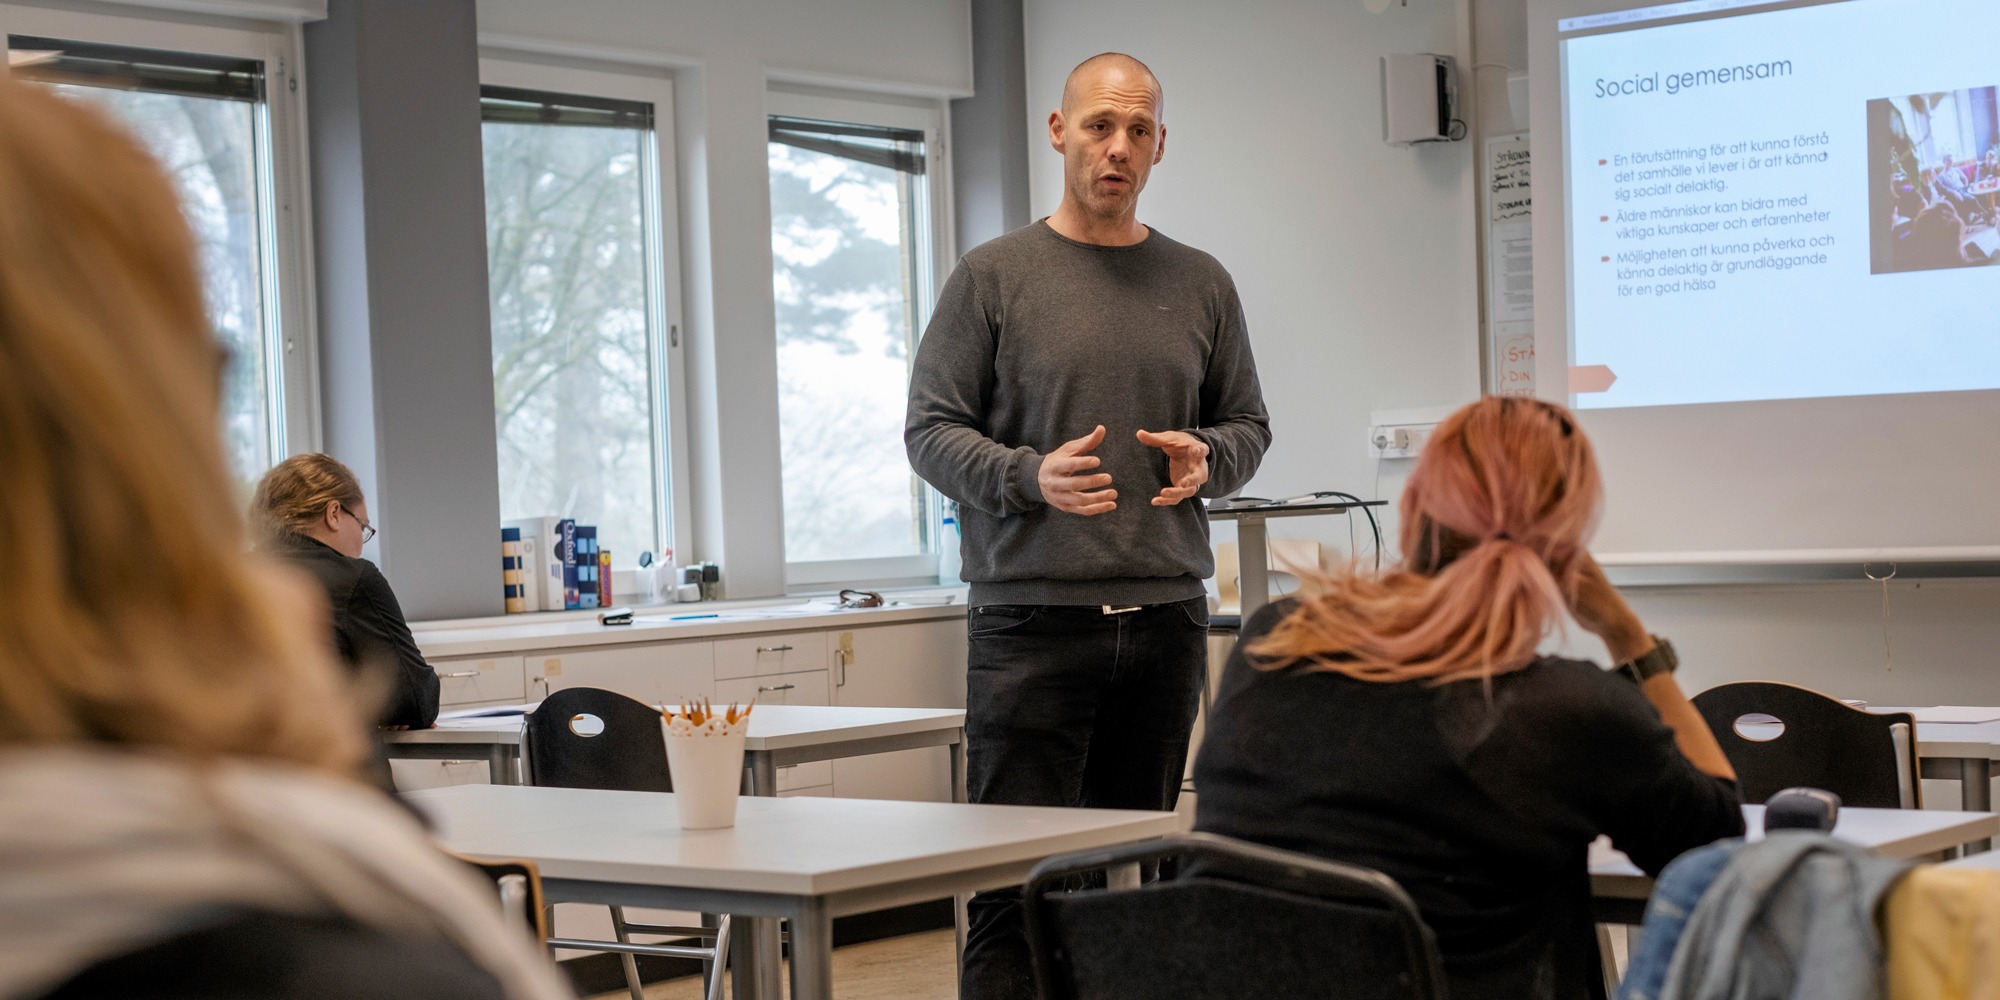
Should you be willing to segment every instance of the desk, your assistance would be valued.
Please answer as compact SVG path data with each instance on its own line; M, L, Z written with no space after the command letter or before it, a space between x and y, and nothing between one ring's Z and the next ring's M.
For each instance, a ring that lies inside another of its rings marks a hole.
M1911 860L2000 834L2000 816L1983 812L1950 812L1937 810L1842 808L1834 835L1862 844L1883 857ZM1637 923L1654 882L1603 837L1591 845L1589 863L1593 897L1599 902L1599 921L1613 922L1610 917L1627 918L1626 922ZM1763 805L1744 805L1747 835L1752 840L1763 838Z
M1240 622L1246 625L1253 614L1269 601L1269 556L1265 521L1270 518L1302 516L1352 512L1355 508L1385 506L1387 501L1351 501L1328 500L1307 502L1259 504L1247 506L1209 507L1206 515L1212 520L1233 520L1237 522L1238 540Z
M792 1000L830 1000L831 992L831 920L838 916L1018 884L1038 861L1053 854L1141 841L1179 830L1175 813L813 798L749 798L740 802L735 828L687 832L678 828L671 794L473 785L410 792L403 797L432 821L442 846L459 853L531 859L539 866L548 900L692 910L792 921ZM744 934L732 944L732 973L738 1000L773 996L774 990L759 991L758 971L776 963L768 936Z
M2000 722L1974 723L1937 723L1919 721L1917 725L1917 749L1923 778L1960 781L1962 788L1962 809L1985 812L1991 808L1992 761L2000 758ZM1878 712L1917 712L1919 708L1870 706L1867 710Z
M964 710L819 706L759 705L752 714L746 738L746 768L751 774L750 794L763 796L776 795L775 769L796 764L936 746L950 746L954 801L964 801ZM519 715L486 719L451 719L438 729L383 732L387 756L393 759L486 759L495 785L522 783L521 750L523 720Z

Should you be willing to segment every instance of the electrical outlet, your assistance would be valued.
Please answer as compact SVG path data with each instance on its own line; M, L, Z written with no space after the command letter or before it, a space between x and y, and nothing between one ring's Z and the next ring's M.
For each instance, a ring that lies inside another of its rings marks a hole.
M1437 425L1448 416L1454 407L1425 407L1374 411L1370 415L1367 443L1369 457L1373 459L1407 459L1416 457Z
M1370 428L1368 441L1371 456L1381 459L1406 459L1416 457L1436 425L1432 423L1419 424L1378 424Z

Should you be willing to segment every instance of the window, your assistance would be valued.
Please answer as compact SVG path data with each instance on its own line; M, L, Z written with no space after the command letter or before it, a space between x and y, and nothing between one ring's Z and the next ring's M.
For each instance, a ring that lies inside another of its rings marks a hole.
M282 41L255 33L185 26L151 26L121 18L97 18L46 11L7 11L8 28L32 26L63 34L11 33L7 35L11 74L100 109L126 126L162 165L176 187L199 249L205 300L214 335L229 353L222 418L229 460L241 480L251 483L294 445L309 447L313 440L310 360L288 367L288 358L311 355L303 322L284 322L288 312L298 317L299 305L282 300L280 274L297 273L289 198L281 210L274 151L296 148L275 135L266 79L283 79ZM129 40L141 34L150 41L166 33L192 49L137 47L97 39Z
M657 118L671 99L639 100L541 88L549 84L621 89L617 76L504 64L483 63L482 108L494 382L502 517L564 516L599 526L599 544L625 568L641 553L673 545L667 411L669 376L665 298L660 135L670 133ZM501 81L528 80L533 87L508 86ZM665 80L645 82L663 91Z
M774 94L768 130L785 541L791 584L936 575L937 499L909 467L902 439L910 360L931 303L934 262L932 156L937 115L927 110Z

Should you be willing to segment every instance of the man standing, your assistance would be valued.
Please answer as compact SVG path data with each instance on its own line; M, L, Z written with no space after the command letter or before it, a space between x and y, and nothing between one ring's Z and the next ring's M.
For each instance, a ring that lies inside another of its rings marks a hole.
M1213 571L1205 509L1191 498L1225 496L1249 481L1271 439L1240 305L1231 277L1214 259L1136 221L1137 198L1164 151L1161 86L1143 62L1107 52L1072 70L1049 124L1050 143L1065 159L1065 189L1054 215L967 252L946 283L915 360L906 430L907 451L917 472L960 506L964 576L971 583L967 722L969 793L973 802L1170 810L1177 800L1206 657L1206 579ZM964 998L1034 997L1016 890L975 896L960 982Z

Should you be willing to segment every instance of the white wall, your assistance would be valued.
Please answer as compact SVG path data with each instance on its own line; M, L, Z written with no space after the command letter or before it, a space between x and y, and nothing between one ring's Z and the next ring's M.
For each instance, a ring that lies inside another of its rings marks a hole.
M1141 198L1140 220L1216 256L1232 272L1242 294L1275 441L1247 494L1279 498L1322 488L1374 496L1379 473L1364 444L1372 410L1458 405L1478 395L1471 142L1398 150L1382 143L1378 55L1399 52L1461 53L1458 3L1426 0L1371 16L1358 2L1096 0L1090 4L1029 0L1025 6L1032 201L1036 218L1053 210L1060 198L1061 159L1048 145L1044 123L1072 66L1101 50L1125 51L1147 62L1161 79L1166 97L1166 151ZM1318 538L1347 549L1348 526L1338 517L1273 522L1273 535ZM1380 487L1391 497L1407 463L1387 463ZM1217 525L1217 541L1232 537L1228 525Z
M679 166L683 311L689 382L686 412L693 459L692 546L683 531L683 556L724 564L727 593L735 597L780 594L785 587L774 314L764 97L773 81L942 98L968 96L972 87L968 0L686 0L670 3L651 0L478 0L482 45L634 66L674 75Z

